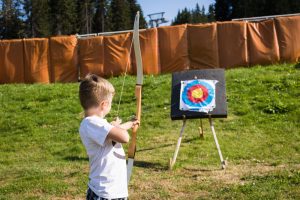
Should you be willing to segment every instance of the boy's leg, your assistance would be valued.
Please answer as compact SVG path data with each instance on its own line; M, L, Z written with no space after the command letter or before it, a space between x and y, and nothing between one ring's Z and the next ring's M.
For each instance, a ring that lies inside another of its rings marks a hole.
M108 199L97 196L90 188L88 188L86 198L86 200L108 200ZM118 198L115 200L128 200L128 198Z
M100 198L89 188L88 187L86 198L86 200L100 200Z

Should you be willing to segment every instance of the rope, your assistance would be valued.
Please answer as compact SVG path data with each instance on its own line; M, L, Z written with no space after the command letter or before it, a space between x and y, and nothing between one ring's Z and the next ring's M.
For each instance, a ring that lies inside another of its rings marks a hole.
M130 62L130 58L132 49L133 41L133 35L132 38L130 46L129 53L129 54L126 66L125 71L123 78L122 84L121 91L118 103L117 112L117 118L119 115L120 104L121 102L123 93L125 82L125 81L127 74L127 70Z

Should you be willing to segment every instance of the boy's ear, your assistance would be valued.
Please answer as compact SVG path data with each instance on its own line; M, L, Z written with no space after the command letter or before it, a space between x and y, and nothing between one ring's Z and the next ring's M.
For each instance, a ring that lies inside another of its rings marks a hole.
M103 102L102 100L99 105L100 108L102 109L105 104L104 100Z
M103 106L104 106L109 103L107 102L109 101L104 100L102 102L101 100L100 107L103 108Z

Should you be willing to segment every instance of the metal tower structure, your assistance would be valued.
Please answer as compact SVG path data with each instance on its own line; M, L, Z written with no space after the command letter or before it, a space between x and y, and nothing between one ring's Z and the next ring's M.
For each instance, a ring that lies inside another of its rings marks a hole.
M161 24L169 22L162 16L166 13L164 12L159 12L157 13L149 14L148 17L150 18L149 23L151 27L151 28L158 27L159 27L160 23Z

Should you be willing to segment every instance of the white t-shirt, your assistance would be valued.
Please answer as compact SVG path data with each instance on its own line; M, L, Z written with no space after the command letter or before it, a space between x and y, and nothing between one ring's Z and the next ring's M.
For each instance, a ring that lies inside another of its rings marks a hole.
M113 146L112 140L106 138L109 132L113 127L106 119L101 118L97 116L90 116L83 119L80 125L79 131L81 139L86 149L89 159L90 168L89 181L88 185L92 191L100 197L107 198L122 198L128 196L127 179L126 162L126 158L125 153L120 143L116 143Z

